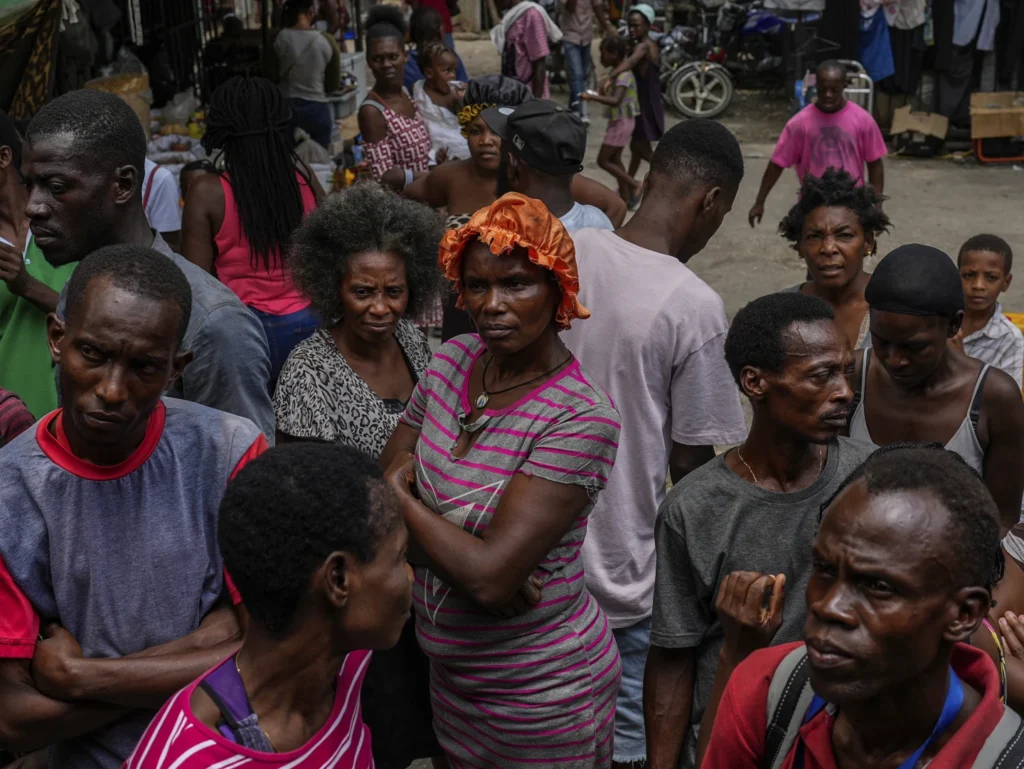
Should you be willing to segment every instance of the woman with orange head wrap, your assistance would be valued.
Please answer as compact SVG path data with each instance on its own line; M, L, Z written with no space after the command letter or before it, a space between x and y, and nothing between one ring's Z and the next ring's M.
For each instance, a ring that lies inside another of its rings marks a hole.
M604 392L589 380L557 334L590 314L578 301L579 284L573 245L559 221L540 202L511 192L443 238L439 263L480 332L456 337L441 347L418 384L380 462L389 463L388 480L400 500L409 534L409 559L415 567L414 605L419 643L431 661L431 693L437 737L453 767L523 768L554 764L569 769L610 768L614 706L621 670L617 648L606 618L584 585L581 551L589 513L615 462L620 418Z

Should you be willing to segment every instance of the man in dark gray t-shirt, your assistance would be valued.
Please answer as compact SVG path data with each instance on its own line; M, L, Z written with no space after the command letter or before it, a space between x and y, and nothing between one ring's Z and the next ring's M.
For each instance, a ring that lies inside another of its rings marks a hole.
M846 378L853 356L828 304L802 294L772 294L751 302L736 315L725 342L725 358L741 390L752 401L753 421L746 442L686 476L670 493L660 509L656 530L657 568L650 650L645 679L645 712L659 712L658 724L648 724L648 758L652 769L695 766L698 728L713 684L722 644L722 628L715 614L715 601L722 581L734 570L785 576L785 593L800 597L806 589L819 510L846 477L870 454L873 448L838 436L845 426L853 393ZM782 624L772 643L800 640L805 617L802 601L787 601Z

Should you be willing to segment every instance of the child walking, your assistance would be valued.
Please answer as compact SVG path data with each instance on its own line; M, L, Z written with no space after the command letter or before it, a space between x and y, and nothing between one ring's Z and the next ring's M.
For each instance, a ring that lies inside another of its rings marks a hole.
M435 43L427 46L419 55L419 63L425 79L416 82L413 87L413 99L425 121L431 140L431 163L470 158L467 139L462 135L457 115L462 106L465 85L456 82L458 59L454 52L444 44Z
M635 75L628 69L613 80L603 95L590 90L581 95L582 99L607 105L608 126L598 157L598 165L617 179L620 196L632 207L638 204L642 185L628 173L622 161L622 150L629 142L634 130L636 117L640 112ZM613 69L623 62L627 54L627 44L625 39L617 35L609 35L603 38L600 47L600 58L603 66Z

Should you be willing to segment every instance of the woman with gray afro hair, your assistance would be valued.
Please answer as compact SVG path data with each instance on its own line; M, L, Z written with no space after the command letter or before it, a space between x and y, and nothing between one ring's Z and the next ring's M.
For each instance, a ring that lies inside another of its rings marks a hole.
M283 367L275 397L278 440L321 440L355 446L375 457L381 452L431 355L425 339L407 318L435 300L440 279L437 258L442 222L428 207L400 197L369 181L326 198L293 235L289 263L297 288L310 299L322 325L313 336L296 346Z

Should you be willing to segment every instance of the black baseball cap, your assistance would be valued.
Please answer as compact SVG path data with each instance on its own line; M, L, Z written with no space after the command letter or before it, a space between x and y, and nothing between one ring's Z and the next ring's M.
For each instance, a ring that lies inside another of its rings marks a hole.
M529 99L516 107L492 107L481 112L481 116L490 128L500 136L511 152L530 166L552 175L574 174L581 171L586 148L586 128L581 119L563 107L551 101L540 99Z

